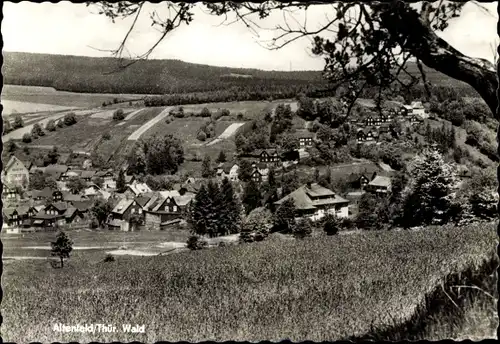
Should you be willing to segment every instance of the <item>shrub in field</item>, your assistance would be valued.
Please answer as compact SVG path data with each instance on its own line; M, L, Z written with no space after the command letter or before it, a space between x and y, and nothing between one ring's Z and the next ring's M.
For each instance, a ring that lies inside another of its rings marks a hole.
M30 133L25 133L22 138L22 141L25 143L30 143L32 141L32 137Z
M11 140L10 140L6 142L5 146L5 150L10 153L12 153L17 149L17 145Z
M269 234L269 231L272 226L272 215L270 211L265 208L261 207L255 209L243 220L242 225L242 230L240 234L240 242L246 242L261 241L267 238Z
M197 135L197 139L200 141L206 141L207 137L206 133L204 131L200 130Z
M208 108L204 107L201 111L199 115L201 117L211 117L211 112Z
M239 120L243 120L244 117L242 113L241 112L237 114L237 119Z
M117 109L113 114L113 120L118 121L123 120L125 117L123 109Z
M33 138L43 136L45 135L45 133L41 127L37 122L33 127L31 131L32 136Z
M64 124L63 120L59 120L56 124L57 127L62 128L64 127Z
M312 235L313 225L311 220L307 218L303 218L303 219L298 220L296 224L292 227L291 231L293 236L297 239L302 239Z
M221 150L217 158L216 162L221 163L223 163L227 161L227 158L225 152Z
M106 101L105 103L104 101L102 104L102 107L106 107L107 105Z
M71 112L71 113L66 114L63 119L64 123L66 126L70 126L77 123L77 121L75 113Z
M23 127L24 125L24 123L21 117L20 116L16 116L12 125L13 129L17 129Z
M111 136L109 132L105 132L104 134L103 132L102 139L105 140L110 140L111 138Z
M61 265L62 269L64 265L64 259L69 258L72 250L73 243L66 234L65 232L61 231L57 236L55 241L51 243L51 255L59 257Z
M187 241L186 246L188 249L193 250L200 250L208 246L206 241L201 239L197 236L190 236Z
M115 257L113 255L109 254L107 254L103 261L106 262L113 262L115 261Z
M56 130L56 128L55 121L53 120L49 120L51 121L48 121L45 128L47 131L51 131L52 132Z
M323 229L327 235L334 235L338 233L341 228L341 221L338 217L334 215L329 214L325 216L324 220Z
M274 229L278 231L290 232L296 223L295 218L295 214L296 210L294 201L291 197L279 205L274 214L273 221L274 225Z

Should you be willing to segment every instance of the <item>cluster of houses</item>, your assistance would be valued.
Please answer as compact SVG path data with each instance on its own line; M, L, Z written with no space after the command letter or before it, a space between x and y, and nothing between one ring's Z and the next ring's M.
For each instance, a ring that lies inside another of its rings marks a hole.
M383 110L379 116L367 116L361 119L355 119L351 120L351 124L357 128L356 132L356 136L358 143L372 143L377 142L380 136L384 134L394 134L393 129L390 125L396 118L405 120L412 125L421 124L428 116L422 102L417 101L412 103L409 105L404 105L399 108L392 108L388 110Z

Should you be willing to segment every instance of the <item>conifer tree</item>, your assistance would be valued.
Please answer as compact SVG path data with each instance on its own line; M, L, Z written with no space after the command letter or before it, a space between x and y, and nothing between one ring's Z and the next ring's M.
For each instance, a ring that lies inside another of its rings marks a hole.
M117 178L116 185L117 191L120 193L124 192L126 188L125 181L125 177L124 172L121 168L120 170Z
M227 161L227 158L225 152L221 150L216 161L219 163L223 163Z
M220 213L220 227L219 234L224 235L233 234L239 232L241 224L242 218L242 207L237 196L235 195L233 187L230 181L226 178L223 179L220 191L222 201L222 205Z
M201 173L203 178L211 178L213 175L213 171L212 169L210 156L206 155L202 163L202 171Z
M260 206L261 206L261 196L260 191L257 184L252 180L248 182L246 186L244 191L243 202L245 206L246 214L248 214L254 209Z
M191 226L191 229L194 234L202 236L207 234L207 214L210 210L210 201L208 193L205 185L201 185L199 190L189 208L188 215L188 221Z

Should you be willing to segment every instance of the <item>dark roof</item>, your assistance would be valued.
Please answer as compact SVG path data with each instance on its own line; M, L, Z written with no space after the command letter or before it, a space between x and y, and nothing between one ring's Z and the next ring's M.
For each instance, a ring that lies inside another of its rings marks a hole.
M78 213L78 209L74 207L69 207L64 214L64 216L67 218L71 218L77 211Z
M64 216L62 215L55 215L47 214L42 210L33 216L34 219L54 219L61 218Z
M68 207L68 203L64 202L54 202L56 203L52 203L50 204L54 206L54 207L60 211L66 210Z
M330 190L322 187L317 184L312 184L310 189L307 185L302 186L296 190L274 203L280 205L286 200L290 198L294 199L295 207L300 210L315 209L317 205L334 204L338 204L349 203L349 201L335 194ZM309 197L313 194L320 195L331 195L331 198L326 199L314 200ZM314 190L313 193L310 192Z
M152 197L143 196L139 196L134 199L143 209L144 207L150 199Z
M80 211L85 211L89 210L92 206L92 201L71 201L72 206L76 208Z
M81 174L81 178L85 178L84 179L95 177L94 176L96 173L96 171L92 170L83 170Z
M31 194L33 198L41 197L44 198L48 198L52 196L54 192L54 191L58 191L53 189L49 187L45 187L44 189L40 190L32 190Z
M295 132L294 136L300 139L301 138L314 138L315 134L314 133L309 131L310 130L299 130Z
M69 169L70 168L66 165L52 164L54 165L49 165L45 167L45 172L48 173L53 173L55 172L60 173L64 173L68 171Z

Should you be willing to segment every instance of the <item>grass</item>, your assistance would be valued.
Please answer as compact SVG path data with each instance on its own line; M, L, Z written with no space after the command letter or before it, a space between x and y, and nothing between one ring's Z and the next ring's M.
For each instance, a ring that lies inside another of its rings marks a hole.
M163 257L118 257L115 262L103 263L102 258L76 251L63 269L53 269L46 261L11 262L5 266L3 279L5 295L2 305L4 318L2 334L6 341L26 342L31 341L102 341L131 341L152 342L160 340L175 341L229 340L242 341L278 340L311 341L337 340L369 333L372 328L383 328L394 323L403 323L413 317L418 306L425 303L425 296L431 293L451 275L467 270L478 270L485 261L491 260L496 250L497 236L493 225L472 225L465 228L446 227L412 231L373 232L329 237L319 236L301 241L272 238L265 242L192 252L185 252ZM58 322L66 324L109 323L118 326L125 323L145 325L146 334L108 333L55 333L51 327Z
M116 98L123 100L131 100L143 98L145 95L119 94L81 93L60 91L50 87L27 86L13 85L4 85L2 91L2 104L5 100L26 103L38 103L46 105L50 105L70 107L79 107L84 108L101 106L103 102L111 102ZM20 108L13 107L19 112L22 112Z
M2 99L3 112L3 116L13 116L17 114L33 113L38 112L58 111L71 109L76 107L72 106L64 106L53 104L49 104L29 102L20 100L19 101L11 100L7 99ZM3 93L1 97L3 98Z

